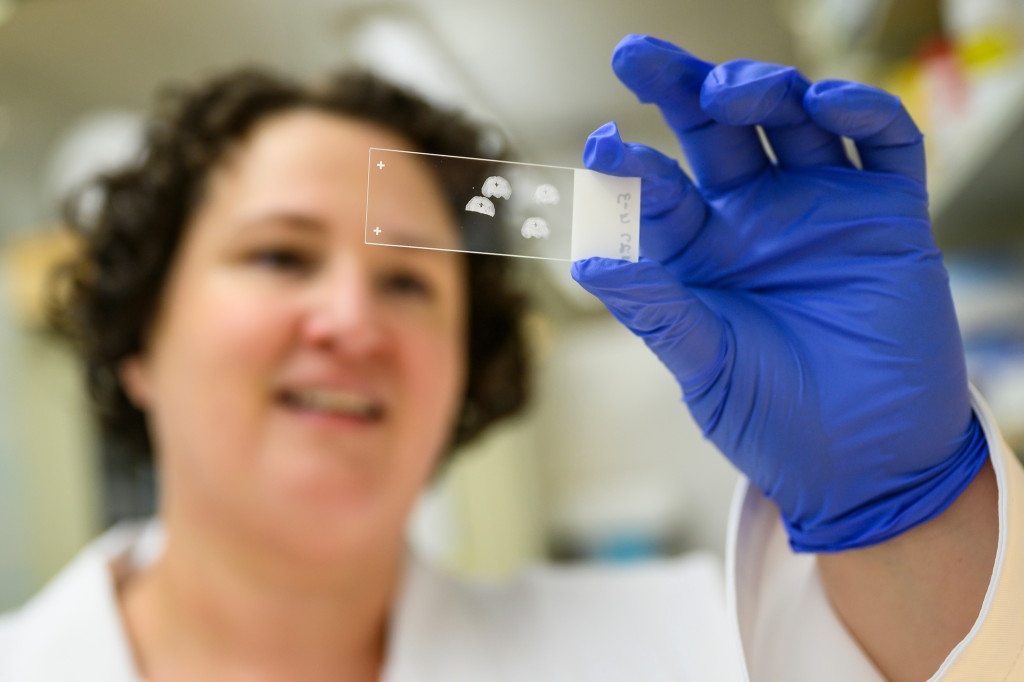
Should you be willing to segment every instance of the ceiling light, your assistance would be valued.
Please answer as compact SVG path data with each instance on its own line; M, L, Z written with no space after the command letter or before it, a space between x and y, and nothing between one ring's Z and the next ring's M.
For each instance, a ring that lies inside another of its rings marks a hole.
M468 73L431 28L425 18L411 8L386 5L382 7L367 7L344 12L339 22L342 41L348 58L357 65L370 70L393 82L415 90L433 100L472 109L479 113L488 113Z
M50 157L45 178L44 192L48 202L57 203L73 195L78 201L76 208L80 213L80 217L87 225L98 211L103 198L102 193L91 181L99 174L116 170L129 164L139 158L143 151L144 122L142 116L132 111L102 110L93 112L76 120L58 141Z

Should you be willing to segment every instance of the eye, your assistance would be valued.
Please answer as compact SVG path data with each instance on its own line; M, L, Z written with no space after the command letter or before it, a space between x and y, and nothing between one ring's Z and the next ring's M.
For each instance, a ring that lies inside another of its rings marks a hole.
M385 292L406 296L422 298L430 298L434 291L434 287L428 278L415 272L405 271L397 271L383 276L382 287Z
M298 249L285 247L268 247L254 251L249 261L259 266L279 271L295 273L305 272L311 269L314 263L313 259L304 252Z

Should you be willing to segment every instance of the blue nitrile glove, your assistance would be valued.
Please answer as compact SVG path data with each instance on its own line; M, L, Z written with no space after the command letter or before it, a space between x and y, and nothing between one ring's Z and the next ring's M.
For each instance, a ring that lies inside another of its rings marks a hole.
M795 69L743 60L714 67L665 42L630 35L617 46L612 63L617 76L644 102L656 103L681 143L696 177L695 186L672 160L652 149L622 142L613 123L598 129L588 140L583 157L589 168L613 174L642 176L641 260L637 263L593 258L575 262L572 275L657 354L680 382L688 406L707 437L779 507L794 550L824 552L867 546L885 541L941 513L968 485L987 458L987 446L970 404L962 346L941 255L932 240L927 205L922 136L896 97L863 85L833 80L810 85ZM843 151L840 135L855 139L864 170L855 169ZM754 125L762 126L779 162L773 166L760 144Z

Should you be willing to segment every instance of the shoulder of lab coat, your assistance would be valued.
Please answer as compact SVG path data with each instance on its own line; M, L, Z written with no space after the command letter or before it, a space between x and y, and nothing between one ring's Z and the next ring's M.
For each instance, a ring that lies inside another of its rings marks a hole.
M617 682L626 679L673 681L739 680L738 660L726 615L722 565L711 555L690 555L682 558L628 566L537 567L526 571L515 580L498 584L473 583L447 574L416 559L410 559L392 617L384 679L388 682L564 681ZM54 682L68 680L140 682L117 604L115 582L126 566L142 566L158 556L163 541L158 523L118 525L81 552L47 587L17 612L0 620L0 682Z
M884 679L845 629L829 605L813 555L792 552L774 504L743 480L738 488L731 517L727 557L727 599L739 637L748 680L788 680L794 682L828 679L834 682L867 682ZM972 402L987 438L998 487L999 540L993 574L979 615L969 634L951 651L931 682L1024 679L1024 560L1024 469L1003 440L989 410L979 395L972 390Z
M134 669L130 648L120 618L109 561L116 552L121 551L140 534L136 524L126 524L112 529L88 546L39 593L17 611L0 617L0 682L54 682L58 680L105 680L111 682L136 682L138 677Z

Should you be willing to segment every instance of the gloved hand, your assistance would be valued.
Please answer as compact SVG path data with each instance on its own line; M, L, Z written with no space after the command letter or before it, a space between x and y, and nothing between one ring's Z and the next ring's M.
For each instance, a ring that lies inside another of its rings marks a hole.
M708 438L778 506L794 550L824 552L872 545L889 539L941 513L969 484L988 456L987 444L971 409L962 348L945 270L929 229L922 136L898 99L874 88L838 80L811 84L793 68L747 61L712 66L661 40L629 35L616 49L611 63L618 77L644 102L656 103L684 149L697 183L691 182L671 159L650 148L622 142L613 123L600 128L588 139L583 156L587 167L610 174L642 176L641 260L637 263L594 258L573 263L573 278L604 302L614 316L645 341L679 381L688 407ZM839 136L855 139L863 170L849 162ZM762 126L778 162L769 161L754 126Z

